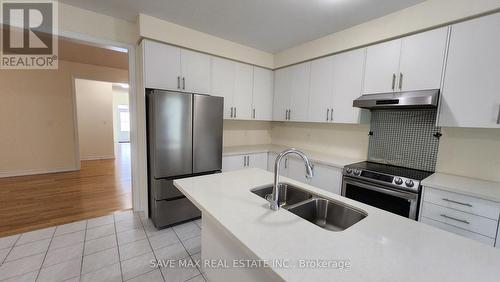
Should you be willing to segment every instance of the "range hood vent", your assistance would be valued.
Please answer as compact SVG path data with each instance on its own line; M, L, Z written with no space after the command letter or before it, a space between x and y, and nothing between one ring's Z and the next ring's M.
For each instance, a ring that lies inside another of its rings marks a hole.
M368 109L383 109L428 108L437 108L439 97L439 89L434 89L432 90L413 91L392 93L374 94L364 95L353 101L353 106L356 107Z

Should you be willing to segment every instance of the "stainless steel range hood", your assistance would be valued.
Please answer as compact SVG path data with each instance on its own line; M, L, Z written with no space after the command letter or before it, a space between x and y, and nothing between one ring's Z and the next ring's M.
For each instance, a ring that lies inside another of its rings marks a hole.
M439 97L439 89L430 90L414 91L390 93L374 94L364 95L353 101L353 106L356 107L368 109L394 109L417 108L437 108Z

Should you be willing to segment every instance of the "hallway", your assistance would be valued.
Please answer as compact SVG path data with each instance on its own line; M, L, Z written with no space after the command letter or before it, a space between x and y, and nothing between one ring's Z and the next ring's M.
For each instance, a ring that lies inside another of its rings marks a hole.
M129 143L116 144L115 159L104 160L82 161L80 171L18 177L0 179L0 237L95 217L106 215L115 211L132 209L131 176L130 147Z

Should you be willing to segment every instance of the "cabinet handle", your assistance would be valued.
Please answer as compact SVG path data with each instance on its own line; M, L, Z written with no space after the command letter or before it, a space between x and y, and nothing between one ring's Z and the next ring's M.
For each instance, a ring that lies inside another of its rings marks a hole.
M441 217L452 220L466 224L470 224L471 223L465 220L459 219L445 215L446 214L440 214Z
M499 106L497 120L497 124L500 124L500 104Z
M244 162L244 167L246 167L246 156L245 155L243 160Z
M291 120L291 109L289 109L288 118L288 120Z
M330 109L327 109L326 121L330 120L329 119L329 115Z
M330 120L333 121L333 107L330 112Z
M250 158L251 157L247 156L247 167L249 167L249 162Z
M185 90L185 84L186 86L185 81L185 77L182 78L183 84L183 90Z
M180 76L178 76L177 79L177 89L180 89Z
M231 110L230 117L233 118L233 107L231 107Z
M392 81L392 90L395 90L396 74L393 74Z
M461 205L465 206L472 207L472 205L468 203L464 203L452 200L445 198L444 198L441 200L448 202Z
M234 107L234 118L238 117L237 116L237 109L238 108Z
M254 107L253 109L253 119L257 118L256 117L256 111Z
M288 120L288 109L286 109L285 114L285 120Z
M285 158L285 170L288 166L288 158Z
M400 73L399 85L399 89L402 90L403 80L403 75L404 74Z

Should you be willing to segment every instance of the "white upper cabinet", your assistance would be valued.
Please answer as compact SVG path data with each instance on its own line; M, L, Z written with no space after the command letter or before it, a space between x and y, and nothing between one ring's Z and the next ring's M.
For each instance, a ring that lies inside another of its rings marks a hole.
M272 120L273 110L273 102L274 80L274 76L273 71L266 69L258 67L254 67L253 90L253 98L252 119L257 120Z
M233 97L234 89L235 71L235 67L234 62L224 59L216 57L212 57L212 73L211 94L215 96L224 97L224 118L227 119L232 118L233 112Z
M233 99L234 113L233 118L247 120L251 119L252 107L253 73L253 67L250 65L235 62L235 79L234 83L235 87Z
M492 128L500 128L500 35L500 14L495 14L457 24L452 26L445 76L442 91L439 119L439 125L444 126Z
M333 115L333 105L332 101L333 97L333 56L323 58L311 61L310 80L309 107L308 109L309 113L309 121L314 122L331 122Z
M283 68L275 71L274 92L273 115L273 120L278 121L283 121L288 120L288 111L290 107L291 97L290 92L292 87L291 82L291 68Z
M310 73L311 62L299 64L290 67L290 79L289 84L291 84L291 88L289 93L290 97L290 105L289 109L288 120L295 121L308 121L308 113Z
M333 116L330 111L331 121L337 123L356 123L367 122L369 115L369 111L353 107L353 100L357 99L362 94L363 76L366 49L358 49L333 56L332 63L333 68L332 73L333 98L332 102Z
M367 52L365 73L364 86L364 93L366 94L385 93L394 91L396 88L396 81L399 68L399 61L401 50L401 39L399 39L367 47Z
M448 27L446 27L403 38L400 63L400 68L397 89L399 91L407 91L433 89L439 89L441 85L441 81L445 58Z
M182 90L187 92L191 92L203 94L210 94L210 80L211 56L204 54L184 49L181 49L181 62L182 84Z
M144 68L144 83L146 88L150 88L170 90L180 90L181 70L181 50L180 48L147 40L142 41L143 46Z

